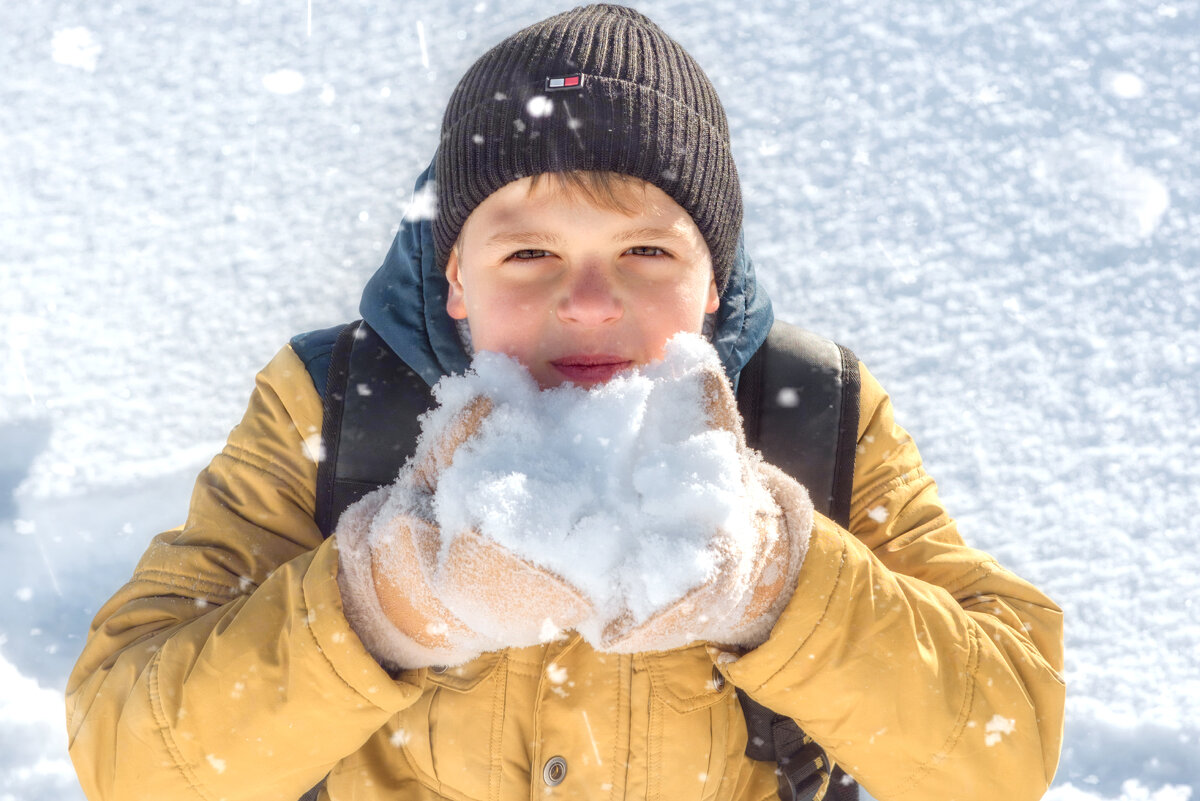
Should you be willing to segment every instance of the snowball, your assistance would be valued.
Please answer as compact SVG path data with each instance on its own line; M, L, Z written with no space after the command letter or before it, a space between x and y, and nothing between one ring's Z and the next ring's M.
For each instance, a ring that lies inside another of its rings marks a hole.
M475 530L520 556L566 579L588 596L606 619L624 611L640 621L711 577L730 555L754 552L751 504L762 500L747 497L736 435L710 427L702 390L704 373L723 369L712 346L698 335L680 334L668 343L664 359L586 390L570 384L542 391L519 362L497 353L479 352L467 374L446 377L433 389L439 405L424 416L422 438L438 438L472 400L483 394L493 401L492 412L440 476L431 509L442 533ZM443 536L441 558L445 558L453 536Z

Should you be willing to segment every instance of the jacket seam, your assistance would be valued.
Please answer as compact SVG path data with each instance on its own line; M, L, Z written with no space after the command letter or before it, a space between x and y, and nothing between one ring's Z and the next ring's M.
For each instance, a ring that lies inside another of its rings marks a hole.
M999 598L993 593L980 592L971 594L960 599L956 595L963 589L980 580L994 575L1001 566L993 560L986 560L975 564L970 571L960 577L955 581L942 585L944 589L954 597L959 606L963 607L964 603L976 597L989 595Z
M927 478L928 474L921 464L900 475L887 480L864 492L865 497L858 502L857 506L868 506L879 501L883 497L892 492L910 485L923 478Z
M231 443L227 443L222 455L265 473L281 482L294 492L307 498L311 498L315 501L315 488L311 489L295 481L283 472L278 470L268 458L244 447Z
M149 666L147 688L151 710L165 746L173 761L190 788L198 796L206 801L212 801L211 797L201 788L194 771L184 758L174 738L167 720L166 712L162 705L162 697L159 691L159 668L162 650L155 653Z
M187 590L199 590L213 596L221 596L225 599L222 603L234 600L241 597L241 593L233 592L220 583L199 577L170 572L160 568L144 568L134 573L133 581L142 581L158 585L174 591ZM168 577L172 579L186 579L189 586L184 585L163 577ZM193 598L189 595L184 597Z
M304 604L304 629L308 634L321 657L334 675L350 690L370 703L376 708L385 712L391 711L373 700L345 678L327 654L308 621L310 609L308 602L307 593L302 586L302 597Z
M793 663L796 657L829 616L829 610L838 587L841 583L847 560L847 546L842 542L841 547L841 557L835 578L820 616L814 624L808 634L799 642L786 659L782 661L776 669L763 681L759 683L757 689L761 690L765 685L780 675L788 665Z
M927 774L934 768L936 763L946 759L961 739L974 701L980 650L978 639L980 635L973 623L970 629L967 675L967 683L962 704L954 726L940 750L916 768L910 778L900 786L896 795L901 796L912 791Z
M400 748L398 750L410 769L415 780L419 785L436 793L442 795L442 790L440 785L435 776L429 775L418 765L412 756L409 748Z
M490 801L499 801L501 794L502 765L501 748L503 732L503 725L506 715L507 677L507 660L502 660L502 664L497 669L500 674L497 678L493 692L493 715L489 746L491 750L490 773L488 777L488 797Z

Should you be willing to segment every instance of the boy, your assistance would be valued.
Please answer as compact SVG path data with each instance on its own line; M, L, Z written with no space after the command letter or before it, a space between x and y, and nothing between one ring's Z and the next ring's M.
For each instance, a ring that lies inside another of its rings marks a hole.
M422 548L440 539L421 510L459 447L476 439L487 405L475 406L420 451L395 484L358 502L324 543L314 517L323 405L314 381L326 352L300 337L260 373L246 416L197 483L185 526L156 537L128 584L100 611L67 690L71 754L89 798L293 799L320 782L320 798L523 799L528 797L763 799L776 796L775 765L745 756L752 747L734 689L799 723L847 772L879 799L1035 799L1045 792L1057 762L1062 722L1061 615L1041 593L963 543L879 385L863 370L849 529L813 512L802 487L741 450L747 492L766 492L746 554L763 567L738 613L713 620L685 595L646 620L616 621L600 635L522 639L523 626L545 609L585 617L587 599L560 577L478 539L463 538L471 574L443 577L475 593L485 623L454 614ZM363 297L368 326L428 384L467 367L471 349L515 357L541 387L594 386L656 362L676 332L705 333L733 380L767 336L772 313L737 245L742 209L724 112L700 67L646 17L620 6L585 6L514 34L475 62L449 100L433 172L439 201L433 222L408 222ZM739 432L725 379L702 395L713 428ZM532 592L512 610L487 606L521 570ZM733 591L719 572L693 592L719 602ZM367 536L378 525L393 536Z

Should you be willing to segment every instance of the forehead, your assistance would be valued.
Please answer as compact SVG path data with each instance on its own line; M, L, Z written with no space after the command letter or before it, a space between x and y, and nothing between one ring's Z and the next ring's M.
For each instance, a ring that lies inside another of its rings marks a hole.
M688 213L658 187L638 179L616 180L597 186L568 181L555 174L542 175L537 182L526 177L509 183L485 199L469 216L463 231L469 226L500 228L578 221L582 224L585 218L591 223L601 219L608 224L638 226L650 224L660 227L677 229L682 233L700 233Z

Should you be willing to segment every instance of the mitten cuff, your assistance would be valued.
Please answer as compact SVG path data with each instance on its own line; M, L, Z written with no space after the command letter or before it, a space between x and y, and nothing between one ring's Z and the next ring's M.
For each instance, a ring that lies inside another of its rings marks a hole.
M340 518L335 535L338 541L339 564L338 583L347 620L370 654L385 667L394 671L432 666L454 666L470 661L484 649L480 643L461 642L449 647L435 649L422 646L397 628L382 610L375 586L369 537L370 528L376 516L389 500L389 492L394 487L385 487L369 494L348 508Z
M781 539L767 563L763 565L757 579L757 585L777 585L782 588L761 612L743 620L723 643L747 648L755 648L765 641L794 593L812 532L814 508L806 488L780 469L757 458L751 468L779 509L780 521L778 534ZM754 602L753 592L748 602Z

